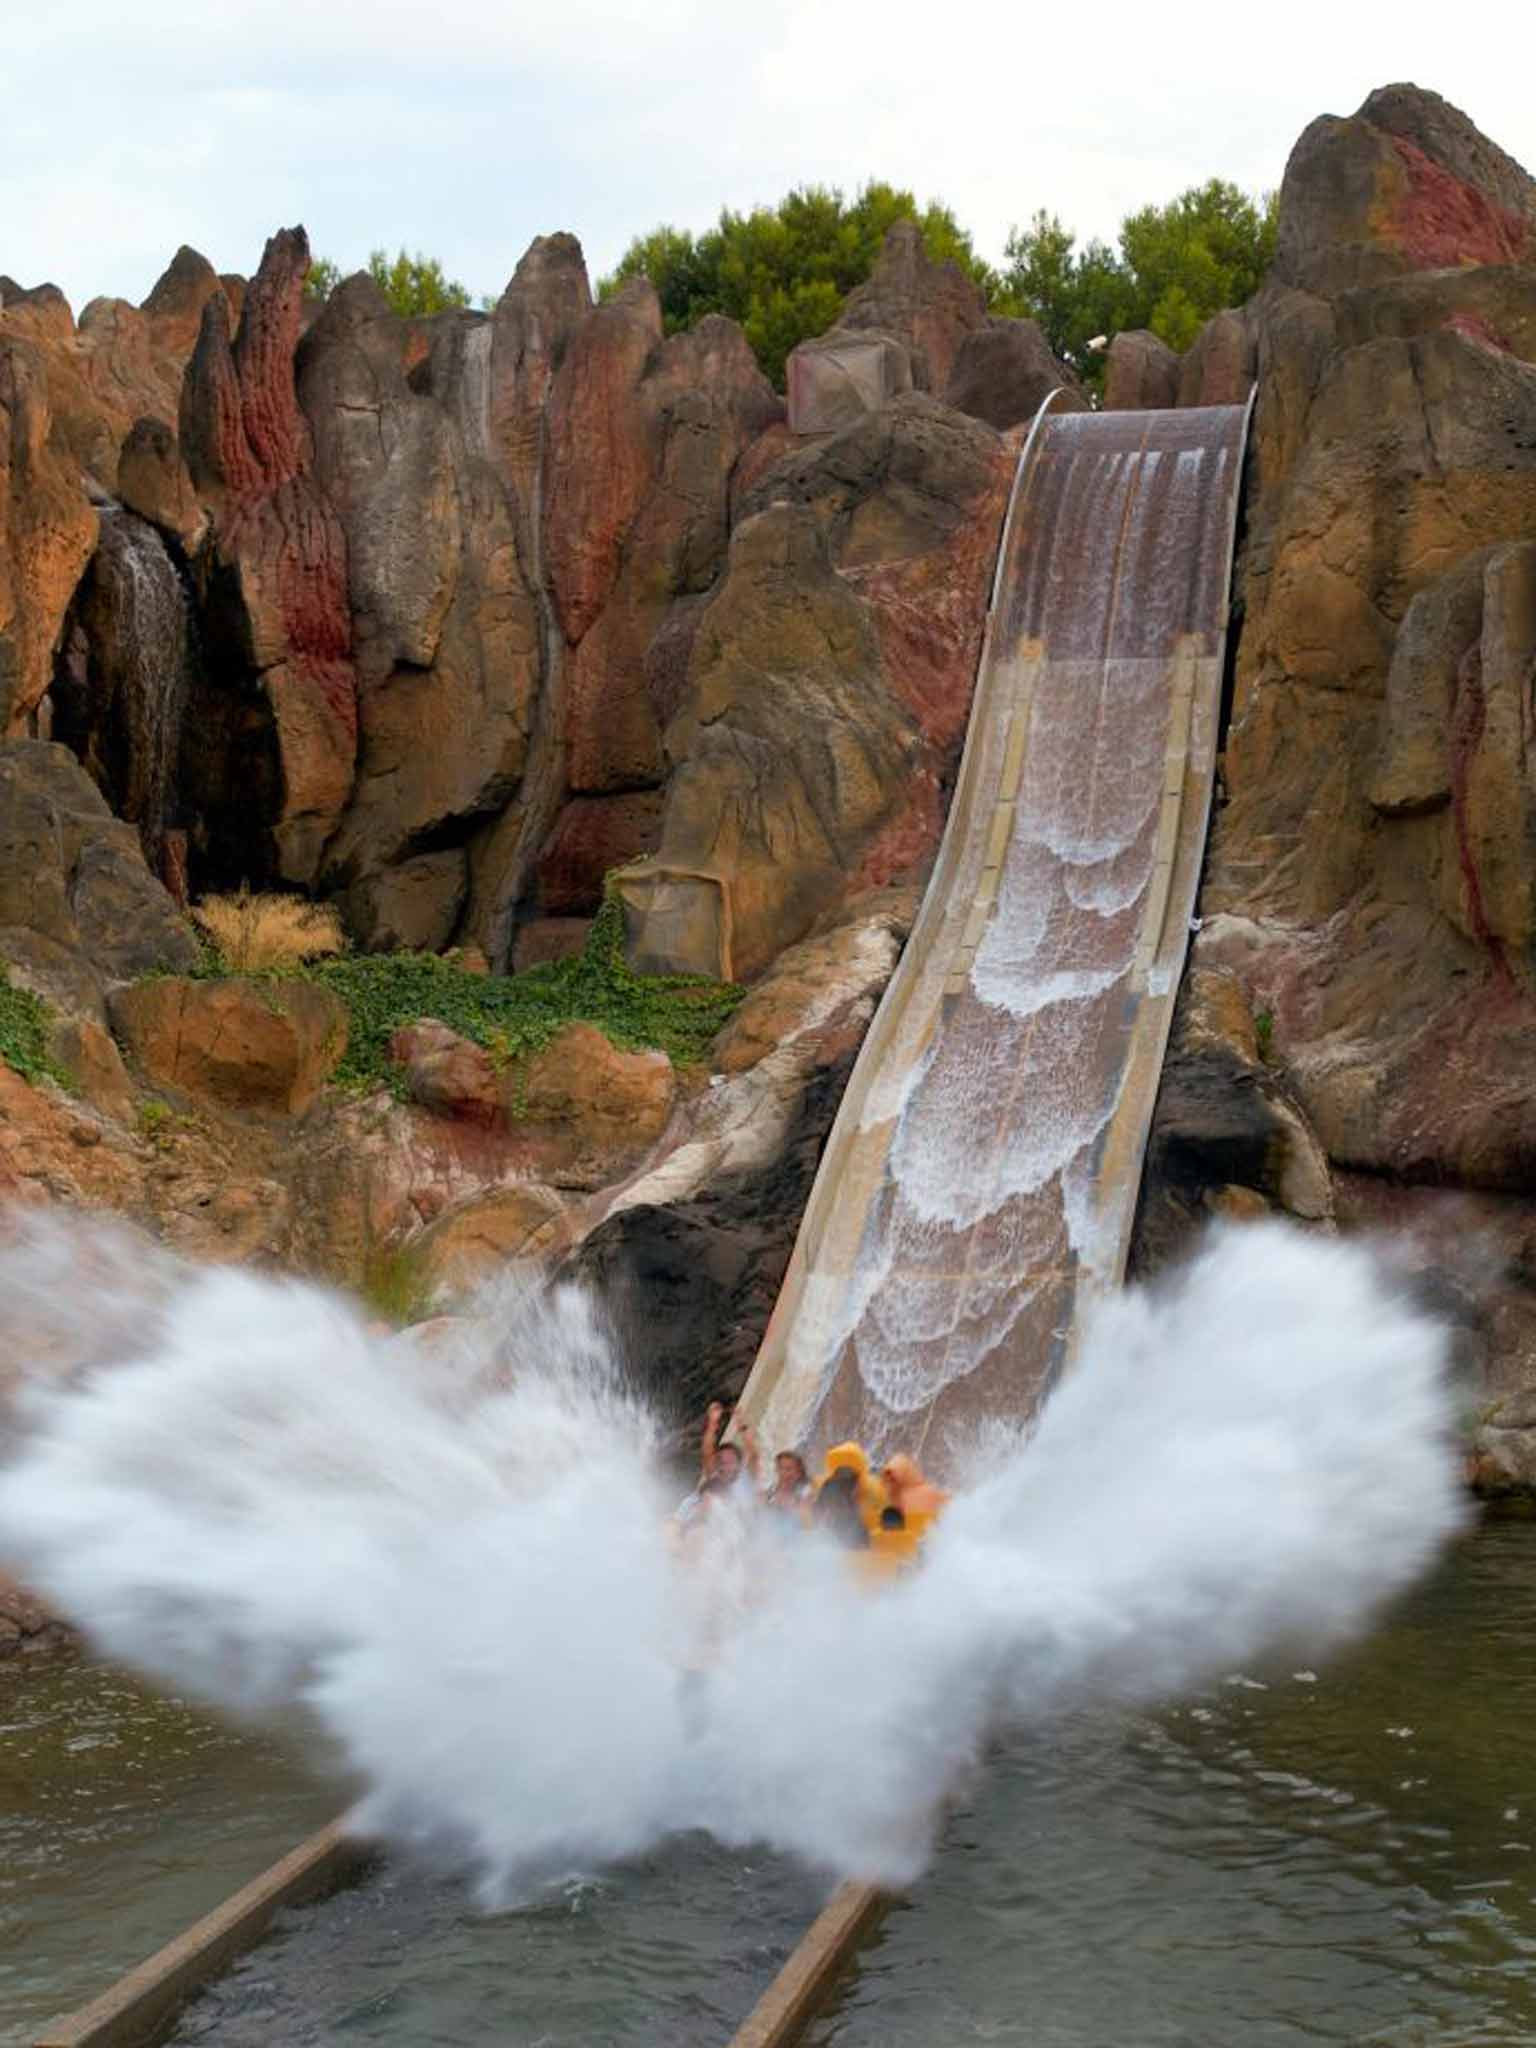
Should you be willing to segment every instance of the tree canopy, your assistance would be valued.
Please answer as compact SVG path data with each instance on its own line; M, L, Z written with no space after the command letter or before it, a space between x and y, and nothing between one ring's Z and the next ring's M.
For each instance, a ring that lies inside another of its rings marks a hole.
M366 270L383 291L393 311L404 317L425 316L470 304L470 294L462 284L447 278L439 260L420 253L410 254L402 247L392 259L383 247L371 251ZM338 264L327 258L313 261L305 281L305 296L324 301L344 278Z
M599 282L599 296L608 297L629 277L645 274L658 292L667 333L683 330L708 313L720 312L738 320L769 379L783 388L785 359L795 344L834 325L844 297L868 277L889 228L901 219L916 221L932 258L954 260L988 292L997 282L948 207L934 200L920 208L911 192L873 180L849 203L839 189L812 185L796 188L777 204L742 213L723 209L717 226L697 236L665 224L631 242L613 273Z
M1041 209L1008 236L1002 270L991 269L948 207L935 200L920 209L911 192L873 180L849 203L837 188L799 187L774 206L721 214L717 226L698 235L665 224L634 240L598 293L607 297L627 278L644 273L658 292L668 333L684 329L710 311L738 319L768 376L782 389L785 358L797 343L834 325L844 297L869 276L888 228L901 218L917 221L931 257L953 260L981 286L992 312L1036 318L1054 350L1094 383L1102 374L1102 357L1088 344L1127 328L1147 327L1182 352L1214 312L1243 303L1258 288L1274 251L1276 195L1255 198L1219 178L1125 217L1114 247L1095 237L1082 246L1057 214Z
M1088 343L1126 329L1149 328L1177 352L1187 349L1213 313L1243 304L1258 288L1273 256L1277 207L1275 193L1256 200L1225 180L1211 180L1160 206L1150 205L1124 217L1115 250L1096 238L1078 250L1076 237L1053 212L1037 211L1028 227L1010 232L994 310L1036 318L1055 352L1082 369L1090 369Z
M599 281L599 297L608 297L632 276L647 275L658 294L667 333L679 332L713 311L737 319L768 377L782 390L787 356L797 344L834 326L845 297L868 278L892 224L914 220L932 259L953 261L980 286L992 312L1036 319L1053 350L1093 384L1102 377L1103 356L1089 344L1127 329L1148 327L1178 352L1185 350L1214 312L1241 304L1258 289L1274 252L1277 195L1256 198L1216 178L1124 217L1114 246L1094 237L1082 245L1057 214L1043 209L1009 232L1000 271L986 264L948 206L935 199L920 207L911 191L873 179L850 202L839 188L798 186L775 205L721 213L717 225L697 235L665 224L631 241L612 274ZM377 248L366 267L398 314L420 317L471 303L468 291L425 254ZM338 264L320 257L306 278L306 295L324 300L342 279Z

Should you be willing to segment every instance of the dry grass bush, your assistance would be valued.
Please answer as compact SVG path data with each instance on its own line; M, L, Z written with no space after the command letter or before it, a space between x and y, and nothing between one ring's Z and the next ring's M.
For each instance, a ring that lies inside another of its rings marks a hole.
M318 957L342 952L343 933L335 910L294 895L242 892L208 897L192 910L196 923L217 950L224 965L235 974L297 965Z

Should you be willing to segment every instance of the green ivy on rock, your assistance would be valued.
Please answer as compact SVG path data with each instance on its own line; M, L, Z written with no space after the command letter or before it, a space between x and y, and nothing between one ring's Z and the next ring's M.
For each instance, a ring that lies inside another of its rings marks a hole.
M273 972L271 978L307 979L341 998L348 1014L348 1047L333 1076L337 1085L360 1092L383 1084L399 1092L404 1079L388 1058L394 1032L425 1018L442 1022L507 1064L540 1050L571 1022L593 1023L621 1050L661 1048L680 1066L704 1060L712 1040L743 999L744 989L697 975L638 975L624 959L622 909L616 897L606 897L580 953L509 977L474 974L448 958L423 953L349 954ZM210 954L198 972L216 977L225 971Z
M25 1080L33 1084L46 1079L68 1087L68 1079L49 1051L49 1011L46 1003L30 991L12 985L5 963L0 962L0 1058Z

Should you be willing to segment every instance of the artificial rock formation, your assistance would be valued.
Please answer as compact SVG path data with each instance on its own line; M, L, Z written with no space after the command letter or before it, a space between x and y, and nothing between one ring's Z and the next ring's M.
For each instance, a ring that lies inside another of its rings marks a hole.
M348 544L336 509L315 475L314 437L298 399L294 365L310 251L302 228L272 236L244 300L239 326L231 339L228 305L221 293L208 298L181 396L179 439L192 484L208 515L208 535L196 570L226 661L245 666L247 687L265 706L260 729L274 769L269 817L277 874L287 882L314 882L327 840L351 792L357 747L357 685L348 597ZM227 779L223 800L233 808L245 796L243 748L215 766Z
M184 250L140 309L103 300L74 319L56 291L6 292L0 311L0 696L12 731L60 732L148 838L186 836L194 887L285 878L334 897L364 947L471 945L497 971L570 950L618 869L633 962L749 977L754 988L716 1047L709 1084L577 1032L534 1062L501 1063L433 1019L399 1034L403 1099L346 1100L321 1087L335 1033L239 1057L246 1081L213 1072L238 1037L185 1020L190 981L147 999L122 982L192 965L192 937L125 824L65 756L34 741L0 754L0 958L55 1006L54 1049L78 1096L0 1076L0 1181L20 1194L115 1206L196 1251L285 1260L359 1281L413 1244L434 1284L517 1248L552 1252L635 1290L636 1327L688 1398L738 1380L761 1332L826 1125L940 830L970 698L996 540L1023 426L1062 371L1031 324L990 319L972 285L901 228L833 331L791 358L788 417L730 321L669 338L643 281L594 306L578 243L556 234L531 246L494 311L401 322L362 278L305 312L303 233L276 235L248 291ZM1231 719L1202 920L1152 1139L1136 1259L1146 1270L1175 1255L1203 1218L1282 1210L1324 1229L1380 1220L1411 1230L1486 1377L1485 1482L1534 1481L1536 1113L1531 685L1536 631L1536 185L1433 94L1393 86L1301 137L1283 183L1276 270L1252 304L1216 315L1181 360L1148 334L1114 338L1108 405L1233 403L1258 380ZM150 762L129 712L162 687L123 645L125 576L152 551L106 493L143 520L190 601L184 743ZM283 1030L239 991L240 1031ZM172 1102L146 1120L145 1074ZM109 1004L135 1071L106 1035Z
M1235 977L1251 1013L1265 1019L1270 1071L1332 1161L1340 1223L1384 1221L1416 1231L1450 1286L1471 1255L1454 1217L1476 1218L1485 1371L1491 1399L1508 1400L1530 1380L1528 1332L1536 1318L1522 1247L1536 1216L1536 900L1532 894L1531 680L1536 661L1536 184L1435 95L1389 87L1350 119L1315 122L1295 148L1282 188L1276 273L1244 316L1259 368L1233 713L1194 962Z

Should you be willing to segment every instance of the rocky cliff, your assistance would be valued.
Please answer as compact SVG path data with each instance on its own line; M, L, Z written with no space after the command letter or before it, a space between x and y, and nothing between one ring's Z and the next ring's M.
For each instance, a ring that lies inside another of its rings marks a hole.
M967 714L994 549L1023 424L1063 371L1030 323L990 320L972 288L900 230L833 332L791 359L787 412L727 320L669 338L643 280L596 305L573 237L535 241L493 311L402 321L363 276L305 308L305 237L275 234L248 286L183 250L141 308L0 288L0 954L36 1044L0 1069L0 1189L123 1210L194 1254L284 1260L375 1286L406 1259L416 1292L523 1249L571 1257L628 1292L638 1348L685 1401L741 1376L766 1318L840 1086L896 955L939 832ZM1484 1482L1536 1484L1536 1069L1532 1069L1533 797L1527 754L1536 676L1536 185L1432 93L1394 86L1304 134L1285 173L1276 270L1255 302L1219 315L1182 360L1146 334L1115 338L1107 404L1203 404L1257 393L1223 780L1193 961L1153 1136L1136 1256L1144 1270L1177 1253L1203 1217L1281 1208L1321 1228L1404 1225L1428 1286L1465 1329ZM750 993L700 1064L612 1042L584 1015L510 1069L494 1035L413 1017L390 1040L390 1087L338 1091L357 1016L317 989L204 978L180 902L244 882L297 889L337 907L360 954L433 953L498 976L589 947L606 886L619 908L628 968L746 982Z
M1257 382L1231 718L1182 1036L1166 1080L1144 1217L1150 1247L1184 1209L1203 1129L1211 1136L1196 1202L1241 1209L1243 1187L1350 1228L1391 1225L1416 1246L1420 1280L1459 1315L1475 1365L1481 1475L1492 1485L1536 1480L1536 1207L1536 1044L1532 724L1536 703L1536 182L1436 95L1397 85L1372 94L1354 117L1316 120L1296 145L1283 180L1275 271L1254 303L1210 329L1183 365L1181 393L1228 394L1251 367Z

